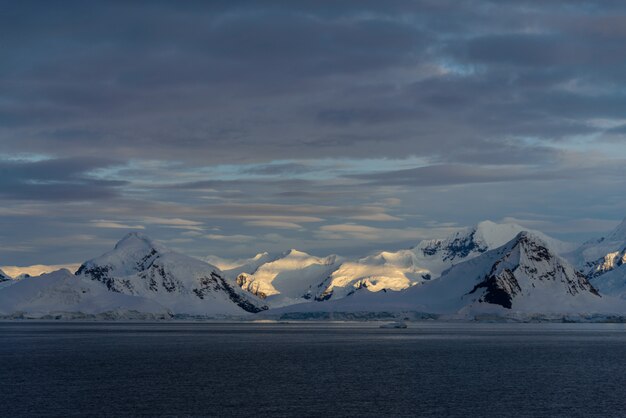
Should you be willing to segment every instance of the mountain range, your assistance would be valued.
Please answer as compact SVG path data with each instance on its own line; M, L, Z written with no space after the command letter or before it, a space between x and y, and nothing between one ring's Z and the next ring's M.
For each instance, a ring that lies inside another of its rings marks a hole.
M201 260L178 253L139 233L129 233L109 252L83 263L73 276L67 269L34 277L12 278L0 271L0 317L71 318L186 318L365 318L391 316L453 318L471 319L485 317L616 318L626 318L626 219L617 228L600 238L588 241L577 247L515 224L485 221L442 238L422 241L412 248L393 252L384 251L353 260L335 255L317 257L294 249L280 254L261 253L249 259L230 261L212 257Z

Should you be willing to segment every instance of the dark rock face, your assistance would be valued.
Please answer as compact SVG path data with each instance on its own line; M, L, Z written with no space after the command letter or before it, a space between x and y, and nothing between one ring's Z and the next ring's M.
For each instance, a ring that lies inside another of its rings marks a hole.
M486 247L482 246L475 241L475 237L476 231L472 231L470 234L464 237L457 237L445 246L444 246L442 241L436 241L423 248L422 251L425 256L433 256L439 252L443 252L443 260L447 261L464 258L473 252L483 253L487 251Z
M315 300L319 302L329 300L333 295L333 291L331 290L325 290L324 292L319 295L315 297Z
M115 279L109 276L110 268L109 266L88 266L83 263L75 273L76 276L82 275L89 276L93 280L103 283L107 288L109 290L114 292L123 293L117 286L117 283Z
M446 250L446 254L443 260L452 260L456 258L463 258L467 257L470 253L475 251L480 253L484 253L488 249L479 246L474 240L475 234L474 230L470 235L464 238L457 238L450 243Z
M479 302L499 305L508 309L512 309L512 301L514 296L521 292L521 289L512 271L506 269L499 275L492 275L488 276L471 290L469 294L475 293L478 289L482 288L486 289L484 293L479 300Z
M250 280L250 276L245 273L241 273L243 274L238 275L236 279L236 284L245 291L246 291L262 299L268 298L265 292L259 290L258 284Z
M442 243L438 241L436 242L431 244L423 248L422 251L425 256L432 256L436 254L441 248L442 247Z
M236 292L234 288L222 277L214 272L210 275L216 282L218 286L215 290L219 290L217 289L220 288L226 292L231 300L244 310L248 312L257 313L268 309L268 306L263 305L259 307L252 303L242 295Z

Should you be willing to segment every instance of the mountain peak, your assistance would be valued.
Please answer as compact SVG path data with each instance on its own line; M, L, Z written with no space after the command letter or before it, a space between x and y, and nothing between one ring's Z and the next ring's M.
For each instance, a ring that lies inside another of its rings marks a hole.
M311 256L307 253L293 248L291 249L285 253L285 256L300 257L309 257Z
M115 246L116 250L132 249L143 248L148 248L161 249L161 246L155 243L156 242L146 235L138 232L130 232L123 237Z
M154 300L175 312L190 314L228 313L239 314L243 312L257 312L265 308L252 296L246 294L236 286L235 282L223 276L221 271L214 266L203 261L178 253L158 244L145 235L134 232L127 235L116 244L115 249L82 264L75 275L102 283L109 291L148 298Z
M483 278L467 295L479 295L477 302L500 305L508 309L512 309L514 298L525 298L529 295L547 290L551 292L556 288L560 288L559 293L574 296L582 293L599 296L596 290L581 273L577 271L563 259L554 254L544 240L536 234L528 231L521 231L509 243L498 249L478 257L476 261L483 259L488 260L489 273L485 274Z
M473 229L476 241L484 243L487 247L494 248L502 245L509 241L509 239L525 229L521 226L513 223L497 223L487 220L477 223Z
M526 244L531 243L535 243L547 246L547 243L538 235L530 231L524 230L518 233L514 239L515 242L520 243Z

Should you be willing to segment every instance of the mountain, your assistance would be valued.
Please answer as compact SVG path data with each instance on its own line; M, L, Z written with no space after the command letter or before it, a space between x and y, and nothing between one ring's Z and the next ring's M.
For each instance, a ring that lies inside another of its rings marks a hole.
M626 311L626 304L618 303L614 299L601 297L587 279L564 259L557 255L541 237L527 231L523 231L502 246L455 265L443 273L440 278L397 292L380 292L376 294L359 293L330 303L292 306L275 313L316 312L419 312L433 314L471 316L488 313L503 315L514 313L534 314L543 313L577 314L587 312Z
M104 286L87 279L75 276L67 270L60 270L37 277L25 278L0 291L0 316L9 317L48 318L69 318L96 317L102 319L145 319L170 318L170 313L166 308L156 302L143 298L108 291Z
M461 229L445 238L428 240L423 241L411 249L394 252L383 252L354 261L345 262L321 285L322 290L316 295L316 300L336 299L350 295L358 290L365 289L370 291L391 290L397 291L427 282L440 276L442 272L456 264L478 256L507 242L526 229L516 224L500 224L489 221L483 221L472 227ZM551 238L537 231L531 231L536 235L560 251L571 249L571 245Z
M360 291L378 292L384 290L399 291L439 277L444 270L504 244L525 228L515 224L499 224L485 220L472 228L463 228L446 238L422 241L414 248L392 252L385 251L355 260L343 260L335 256L320 258L295 250L278 255L261 253L250 259L229 261L214 257L206 258L218 263L227 277L235 278L237 284L245 290L265 300L272 307L284 306L309 300L324 301L339 299ZM571 250L571 245L546 236L539 232L532 231L559 251Z
M73 273L79 268L80 264L70 263L69 264L49 265L45 265L39 264L27 266L15 266L5 265L0 267L5 273L14 278L23 277L33 277L63 269L66 269Z
M240 315L248 313L255 313L268 308L253 296L243 291L230 280L216 267L197 259L174 252L156 243L146 236L138 233L131 233L118 242L112 251L82 264L76 273L77 276L92 280L103 284L109 291L144 297L153 300L166 307L175 314L221 316Z
M347 261L343 263L324 280L319 287L320 289L315 298L318 302L332 299L336 299L348 296L359 290L365 289L372 292L384 290L402 290L419 283L431 279L431 272L419 265L419 260L411 250L402 250L397 252L382 252L375 255L359 259L355 261Z
M505 245L452 268L442 276L438 284L429 290L431 295L442 290L448 302L439 301L443 307L447 302L451 308L473 309L482 305L496 305L502 308L528 312L575 312L598 304L601 298L597 291L586 278L564 259L556 255L540 237L525 231L518 234L515 238ZM456 293L456 297L461 296L461 303L451 297Z
M547 236L539 231L530 230L514 223L496 223L489 221L483 221L472 227L463 229L443 239L438 239L422 241L412 249L420 265L429 270L433 276L438 276L445 270L455 264L472 258L503 245L511 240L522 231L529 231L550 245L553 250L560 253L571 249L571 244L563 242Z
M320 284L339 266L341 259L334 255L326 257L316 257L300 251L293 249L275 259L261 264L251 273L242 272L236 277L237 284L243 289L266 300L270 306L282 306L305 301L314 297Z
M584 272L588 278L595 279L612 270L626 263L626 217L615 229L603 237L585 242L573 252L568 254L568 258Z

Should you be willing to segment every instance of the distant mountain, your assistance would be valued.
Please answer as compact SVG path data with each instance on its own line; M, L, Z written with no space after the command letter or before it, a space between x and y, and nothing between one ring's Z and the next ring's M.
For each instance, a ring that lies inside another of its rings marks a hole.
M489 221L483 221L470 228L465 228L443 239L438 239L422 241L412 250L415 254L419 264L430 270L433 276L438 276L445 270L455 264L473 258L490 250L500 247L512 239L522 231L529 231L548 244L558 254L572 249L572 245L547 236L541 232L532 230L513 223L496 223Z
M501 247L452 268L443 275L437 284L431 288L430 292L438 290L443 291L451 307L464 309L476 307L482 304L498 305L506 309L530 312L575 312L598 303L600 299L600 295L587 279L564 259L555 254L544 240L534 234L525 231L518 234L513 240ZM455 301L450 297L455 294L461 297L462 302Z
M477 256L504 244L525 229L517 224L501 224L485 221L473 227L460 229L446 238L422 241L414 248L392 252L385 251L355 260L345 260L334 255L326 257L317 257L295 250L278 255L260 253L253 258L231 262L213 256L206 259L216 261L223 267L225 275L235 278L238 285L243 289L265 300L272 307L284 306L310 300L325 301L343 298L359 291L377 292L383 290L399 291L439 277L443 271L459 263ZM572 245L549 237L537 231L532 231L558 252L571 251Z
M469 318L482 315L579 315L602 313L626 315L626 245L626 221L604 238L587 242L567 255L582 260L587 269L585 275L560 256L570 249L567 244L513 224L498 224L487 221L470 228L464 228L445 238L423 241L413 248L394 252L382 252L354 260L347 260L337 256L317 257L294 249L281 254L260 253L253 258L231 262L214 258L226 271L205 262L170 250L139 233L128 234L109 252L82 264L74 276L65 270L36 277L23 277L16 281L0 270L0 317L117 318L180 317L192 316L229 318L245 316L272 308L266 315L333 313L357 312L372 317L389 312L410 312L439 316Z
M418 312L434 314L469 316L488 313L504 315L508 313L555 313L566 314L573 313L626 311L626 304L619 304L615 300L602 298L587 279L564 259L557 255L541 237L523 230L506 244L451 267L439 278L399 292L380 292L376 294L361 293L329 303L299 305L277 310L274 314L302 312Z
M334 255L322 258L313 256L297 250L293 249L276 258L261 264L250 274L245 272L238 274L236 280L238 285L243 289L266 300L272 306L282 306L295 303L299 303L313 298L318 290L319 285L339 266L341 259ZM232 269L237 272L240 269Z
M355 292L361 290L376 292L383 290L402 290L431 279L432 275L430 271L420 266L420 261L411 250L403 250L396 252L383 252L353 261L345 261L324 280L318 287L319 289L315 297L316 301L324 301L332 298L337 299L351 295Z
M0 291L0 316L8 317L49 318L69 318L94 317L102 319L131 319L170 318L170 313L166 308L156 302L140 297L126 295L109 291L103 286L90 280L76 276L64 269L37 277L26 278L16 282L11 286Z
M202 261L172 251L156 243L146 236L138 233L130 233L119 242L112 251L82 264L76 273L77 276L86 278L103 284L109 291L144 297L153 300L166 307L175 314L204 315L239 315L258 312L267 308L263 303L253 296L243 291L231 280L225 277L218 268Z
M13 278L24 277L33 277L63 269L66 269L73 273L79 268L80 264L72 263L67 264L51 265L45 265L39 264L27 266L13 266L5 265L0 267L8 275Z

